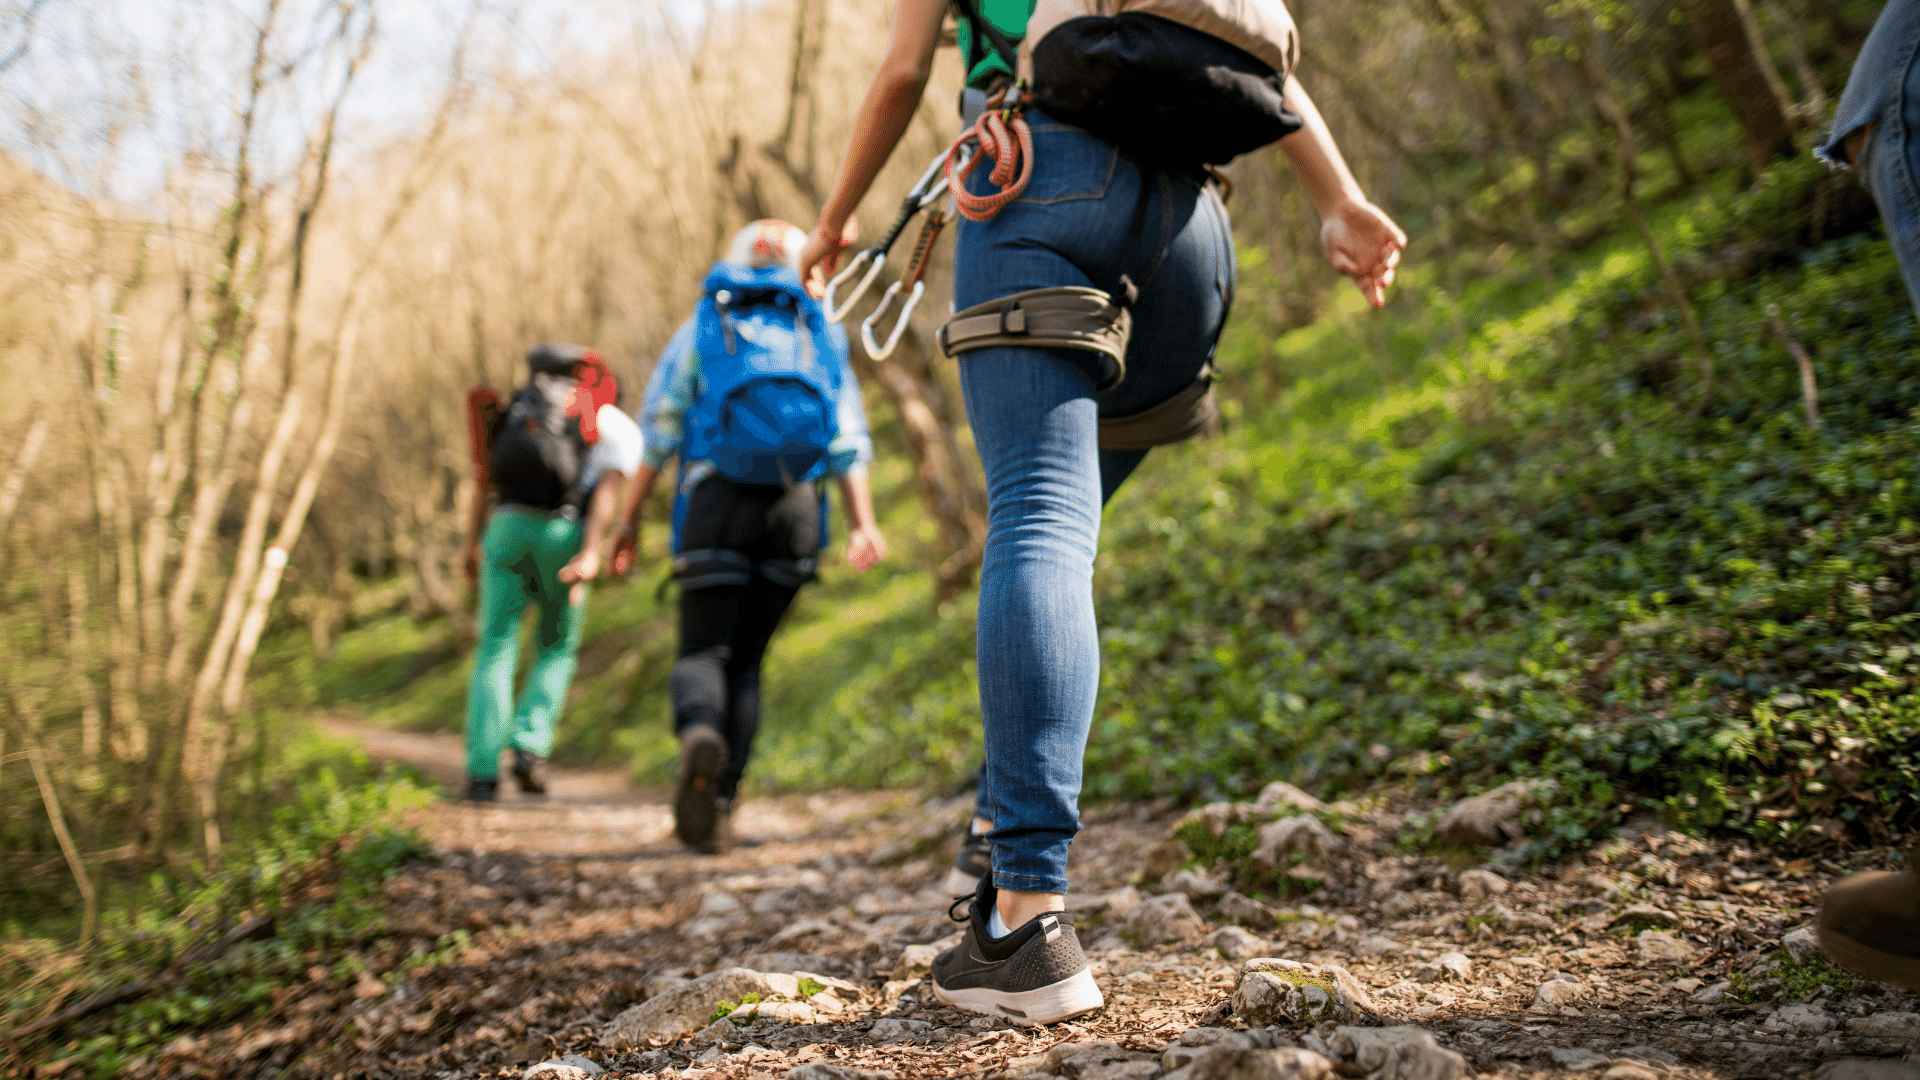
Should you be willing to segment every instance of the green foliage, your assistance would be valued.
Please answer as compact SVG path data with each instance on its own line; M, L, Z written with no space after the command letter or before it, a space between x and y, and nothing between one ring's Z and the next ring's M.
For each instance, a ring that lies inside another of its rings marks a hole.
M801 977L798 981L798 993L803 998L809 998L826 990L825 985L809 977Z
M79 985L61 987L35 978L32 970L5 971L4 966L62 955L52 947L10 949L0 960L0 981L24 988L0 1002L0 1026L9 1028L44 1011L57 987L68 1001L140 979L159 977L163 989L67 1034L70 1041L47 1049L55 1060L73 1060L93 1075L107 1075L185 1032L245 1019L272 1003L276 992L326 957L351 956L349 948L380 933L379 887L393 871L429 852L419 836L392 824L397 813L422 803L426 793L406 781L343 783L329 769L320 769L273 815L270 827L245 851L234 851L219 866L151 876L140 896L105 914L97 942L84 955L64 958ZM216 956L193 962L195 951L251 919L270 931L241 941ZM359 971L345 963L336 966L332 978L353 979Z
M1830 964L1816 953L1800 960L1782 948L1754 970L1733 972L1729 977L1729 988L1733 998L1749 1004L1768 1002L1807 1002L1832 994L1846 994L1860 987L1861 981L1852 975Z

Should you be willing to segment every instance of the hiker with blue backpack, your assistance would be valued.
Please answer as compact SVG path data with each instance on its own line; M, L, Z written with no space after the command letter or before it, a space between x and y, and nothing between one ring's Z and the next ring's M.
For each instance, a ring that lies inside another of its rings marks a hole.
M675 834L691 849L717 853L730 846L732 813L760 721L761 673L768 645L801 588L817 576L819 558L830 542L825 484L832 479L842 493L849 522L847 562L861 572L883 560L888 548L875 519L866 470L873 448L844 333L829 323L797 273L796 261L806 234L788 223L766 220L743 228L706 278L695 316L676 332L652 374L641 413L646 450L635 482L639 500L647 499L670 460L679 459L672 523L673 574L679 587L679 647L670 682L674 727L680 742L680 771L674 802Z
M1232 303L1235 252L1216 166L1278 143L1319 214L1324 254L1377 307L1385 303L1407 237L1367 198L1297 76L1298 34L1282 0L900 0L888 46L853 124L850 145L800 265L817 290L827 292L857 208L917 115L949 13L955 17L966 79L961 136L943 163L960 225L955 252L955 312L937 334L942 351L956 361L989 492L989 532L980 579L977 650L986 762L979 811L991 871L952 909L964 939L933 962L932 989L944 1003L1029 1024L1060 1022L1104 1005L1066 909L1069 846L1079 828L1078 798L1099 678L1099 642L1091 587L1103 505L1154 449L1182 441L1211 426L1214 352Z

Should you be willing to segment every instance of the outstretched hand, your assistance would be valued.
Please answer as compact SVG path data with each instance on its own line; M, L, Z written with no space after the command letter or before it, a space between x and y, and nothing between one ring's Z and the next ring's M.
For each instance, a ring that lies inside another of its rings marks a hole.
M1376 309L1384 307L1388 291L1393 284L1402 253L1409 242L1407 236L1384 211L1367 201L1357 199L1342 204L1326 216L1322 224L1321 239L1326 256L1336 270L1352 279L1371 305Z
M823 221L810 233L801 253L798 270L810 293L817 298L824 298L830 277L837 271L842 253L858 239L858 220L850 220L836 232Z
M587 584L600 576L602 569L602 560L597 551L583 550L559 571L558 576L561 583L571 586L569 602L576 605L585 600Z
M888 546L878 527L869 527L853 529L849 538L847 557L848 564L858 571L867 571L885 559L888 553Z

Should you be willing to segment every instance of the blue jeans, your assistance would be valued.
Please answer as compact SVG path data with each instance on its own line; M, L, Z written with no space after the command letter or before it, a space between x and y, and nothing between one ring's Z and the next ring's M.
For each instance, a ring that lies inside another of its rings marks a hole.
M1818 153L1832 164L1857 167L1880 209L1916 310L1920 308L1920 0L1889 0L1862 50L1836 113L1832 136ZM1871 125L1872 130L1856 161L1847 161L1847 142Z
M966 407L988 484L989 530L982 571L977 634L979 685L987 751L979 813L993 821L993 879L1000 889L1065 893L1069 844L1079 828L1078 800L1100 669L1092 581L1102 505L1145 458L1145 451L1102 451L1097 444L1100 417L1132 415L1164 402L1191 384L1211 358L1231 302L1235 256L1225 208L1200 176L1143 169L1096 137L1035 112L1029 115L1035 142L1033 180L1021 199L987 222L963 222L957 239L955 301L962 308L1035 287L1089 286L1117 292L1123 274L1139 287L1124 382L1099 393L1083 352L1007 346L965 353L959 362ZM982 167L971 181L976 192L987 191Z

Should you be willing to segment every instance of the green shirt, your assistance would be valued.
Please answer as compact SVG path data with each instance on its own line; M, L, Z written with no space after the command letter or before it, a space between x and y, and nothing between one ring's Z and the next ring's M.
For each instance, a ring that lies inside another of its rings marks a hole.
M976 44L976 31L962 8L956 19L957 40L962 56L968 67L966 84L971 87L985 87L1001 76L1013 77L1013 70L994 48L990 39L981 38ZM987 21L1005 37L1017 45L1024 36L1027 24L1037 6L1037 0L973 0L973 5Z

